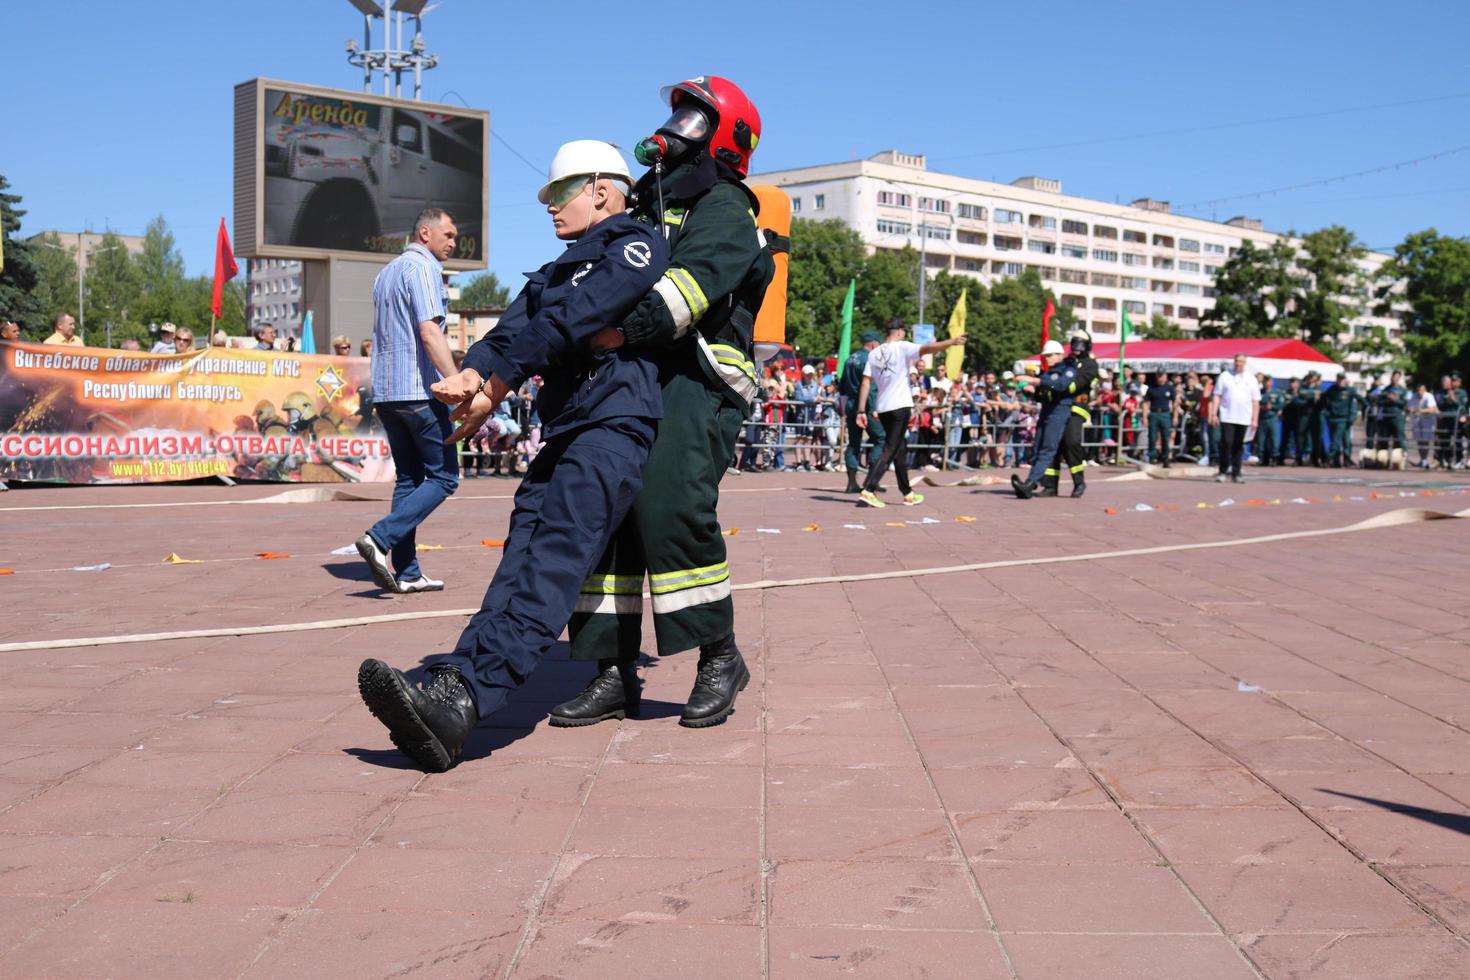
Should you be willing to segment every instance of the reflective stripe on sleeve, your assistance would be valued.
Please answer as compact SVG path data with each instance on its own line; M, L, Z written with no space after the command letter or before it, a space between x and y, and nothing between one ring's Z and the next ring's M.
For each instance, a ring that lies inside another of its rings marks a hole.
M672 281L665 277L659 279L653 290L662 297L669 311L675 327L675 337L681 337L687 333L694 320L692 310L682 294Z

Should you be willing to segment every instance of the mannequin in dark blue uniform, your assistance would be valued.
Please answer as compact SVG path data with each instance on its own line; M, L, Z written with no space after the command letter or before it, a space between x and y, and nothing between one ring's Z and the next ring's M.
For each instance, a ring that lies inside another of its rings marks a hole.
M1039 378L1021 377L1016 380L1027 383L1028 389L1034 391L1042 406L1037 426L1037 452L1028 476L1024 481L1018 476L1012 475L1012 487L1018 498L1027 499L1038 494L1056 496L1055 485L1043 490L1042 479L1048 469L1054 469L1058 453L1070 416L1075 397L1081 389L1082 380L1077 368L1063 360L1065 352L1060 343L1048 340L1041 353L1044 369Z
M475 723L502 707L510 693L523 684L568 623L582 585L642 487L642 471L664 410L655 363L635 348L598 352L588 342L604 327L617 324L644 297L668 267L668 249L661 234L623 214L623 197L615 183L579 169L557 179L555 161L552 180L541 195L567 181L565 202L554 191L549 203L561 238L578 215L596 220L556 260L527 275L527 284L493 330L466 352L464 371L433 386L435 397L460 404L453 417L464 421L452 439L475 430L498 402L535 373L544 377L538 400L545 444L531 464L517 494L501 560L478 613L472 617L451 654L431 668L423 690L380 660L365 660L359 671L359 689L370 710L388 727L393 743L429 772L450 769Z

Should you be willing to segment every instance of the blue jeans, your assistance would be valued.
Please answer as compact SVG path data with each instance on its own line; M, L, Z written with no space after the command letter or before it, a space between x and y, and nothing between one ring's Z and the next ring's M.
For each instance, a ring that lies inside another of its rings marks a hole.
M437 401L377 402L374 407L383 426L396 470L396 480L390 513L370 528L368 533L391 557L396 576L412 580L421 574L416 556L416 529L458 486L457 446L444 443L453 431L448 408Z

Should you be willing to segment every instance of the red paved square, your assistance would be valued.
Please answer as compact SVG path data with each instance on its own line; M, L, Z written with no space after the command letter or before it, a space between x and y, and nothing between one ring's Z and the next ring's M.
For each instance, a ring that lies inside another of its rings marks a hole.
M989 485L927 487L924 506L876 513L857 507L822 475L731 476L724 499L740 638L753 678L727 725L693 732L675 724L693 677L693 657L646 658L644 717L571 730L548 727L546 712L585 685L590 670L558 649L507 708L476 730L457 769L426 777L398 754L355 696L355 666L369 655L408 669L450 648L500 556L478 542L504 531L510 484L467 486L423 527L425 569L448 580L445 592L390 598L373 588L356 557L332 554L379 516L387 487L357 487L378 501L260 505L277 487L32 489L0 495L0 537L6 544L0 698L0 976L376 976L819 978L1346 978L1454 980L1470 975L1470 538L1465 522L1420 519L1467 510L1470 485L1323 484L1290 469L1257 481L1240 500L1201 479L1093 481L1084 501L1019 501ZM782 583L880 573L882 580ZM252 556L270 549L293 557L262 564ZM163 564L170 551L201 563Z

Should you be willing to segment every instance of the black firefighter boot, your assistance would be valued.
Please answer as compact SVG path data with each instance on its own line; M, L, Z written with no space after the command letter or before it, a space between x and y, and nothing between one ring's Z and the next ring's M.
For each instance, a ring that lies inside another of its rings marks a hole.
M1038 488L1035 493L1035 497L1058 497L1058 491L1059 477L1056 475L1044 475Z
M855 494L861 492L861 487L857 478L857 473L854 469L847 472L847 486L844 492L850 494Z
M415 687L403 673L378 660L370 659L360 665L358 681L360 695L372 714L387 727L393 744L427 772L445 772L453 766L466 740L478 721L475 699L458 670L451 667L431 668L423 688Z
M748 685L750 674L732 635L723 641L701 647L696 680L679 722L681 726L695 728L709 727L722 724L732 712L737 694Z
M1029 499L1034 496L1038 487L1037 485L1023 480L1019 475L1013 474L1011 477L1011 485L1014 492L1019 499Z
M1085 480L1080 473L1074 475L1073 487L1070 496L1073 498L1079 498L1084 495L1086 488Z
M633 659L625 662L614 659L598 660L599 672L585 690L576 697L551 709L548 723L555 727L577 727L591 725L608 719L639 718L641 711L641 686Z

